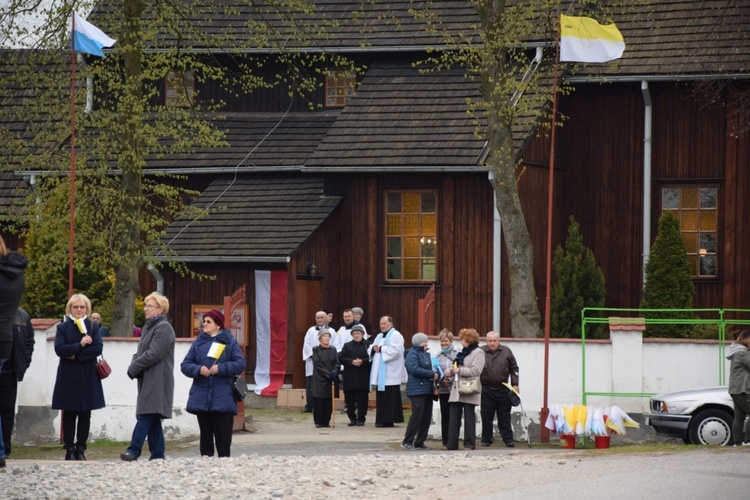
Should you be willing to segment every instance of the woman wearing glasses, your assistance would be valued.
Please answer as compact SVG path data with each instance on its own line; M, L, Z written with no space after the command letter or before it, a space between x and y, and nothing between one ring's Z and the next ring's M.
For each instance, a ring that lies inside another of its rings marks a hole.
M165 444L161 420L172 418L172 413L174 386L174 359L175 333L166 316L169 310L169 300L164 296L154 291L144 299L144 310L146 319L136 353L127 371L127 375L132 379L137 379L138 393L136 411L136 423L128 449L119 456L123 461L136 461L140 456L147 436L151 460L165 458Z
M95 366L97 356L102 355L103 344L98 324L91 321L87 317L91 310L90 300L84 294L73 294L67 302L65 320L57 326L55 341L55 352L60 358L52 401L52 408L63 410L62 422L63 440L66 451L65 460L86 460L84 453L89 433L92 410L103 408L105 403L101 381L97 374Z

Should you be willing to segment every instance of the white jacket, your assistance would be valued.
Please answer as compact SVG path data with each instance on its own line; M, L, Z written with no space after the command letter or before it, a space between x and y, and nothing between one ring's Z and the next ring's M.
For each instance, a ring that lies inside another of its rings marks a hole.
M404 339L400 332L394 329L387 346L385 340L386 335L379 333L372 344L381 346L380 352L375 353L373 357L370 380L372 385L377 387L379 370L386 369L385 380L385 386L399 385L406 382L407 378L407 373L405 368L404 353Z

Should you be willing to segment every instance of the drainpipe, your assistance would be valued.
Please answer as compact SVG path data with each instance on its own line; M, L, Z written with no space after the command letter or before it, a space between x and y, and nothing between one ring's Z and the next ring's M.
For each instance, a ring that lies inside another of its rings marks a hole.
M650 252L651 223L652 191L652 166L651 162L652 152L652 105L651 96L649 91L648 82L644 80L641 83L641 88L645 104L644 111L644 137L643 180L643 255L642 284L645 288L646 278L646 265L648 261Z
M493 241L492 256L493 254L492 281L493 285L492 307L493 315L492 319L493 331L500 332L502 311L501 308L501 257L502 229L500 215L498 210L496 193L493 189ZM494 172L490 171L488 175L490 183L494 186Z
M157 290L156 290L159 294L164 295L164 279L160 272L155 268L154 264L150 262L147 267L150 272L156 280L157 284Z

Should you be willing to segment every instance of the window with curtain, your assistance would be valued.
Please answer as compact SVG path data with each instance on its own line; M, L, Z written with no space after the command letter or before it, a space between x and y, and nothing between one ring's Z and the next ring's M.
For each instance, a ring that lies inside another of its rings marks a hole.
M385 196L386 220L385 228L386 250L386 279L391 282L431 282L436 280L437 256L437 191L386 191Z

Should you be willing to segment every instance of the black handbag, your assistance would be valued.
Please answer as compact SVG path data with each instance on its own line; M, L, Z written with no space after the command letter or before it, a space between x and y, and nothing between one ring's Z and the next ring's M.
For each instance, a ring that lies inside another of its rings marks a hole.
M246 395L248 391L247 384L243 375L241 374L236 376L232 385L233 389L233 396L235 401L238 402L244 401Z

